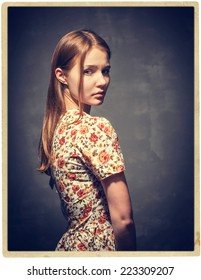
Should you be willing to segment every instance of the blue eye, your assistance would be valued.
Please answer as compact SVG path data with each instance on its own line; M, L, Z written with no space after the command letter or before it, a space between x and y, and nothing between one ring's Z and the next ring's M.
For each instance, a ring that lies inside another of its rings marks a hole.
M110 71L110 68L106 68L102 71L103 75L109 75Z
M90 69L85 69L84 72L84 74L89 75L90 75L94 72Z

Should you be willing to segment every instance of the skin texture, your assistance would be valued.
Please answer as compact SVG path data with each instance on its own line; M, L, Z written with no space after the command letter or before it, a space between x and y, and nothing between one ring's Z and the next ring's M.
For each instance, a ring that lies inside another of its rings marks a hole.
M114 231L115 239L117 250L122 251L136 251L136 238L135 225L133 219L131 202L128 188L124 172L120 172L122 173L115 174L103 180L102 183L107 199L111 218L112 223Z
M105 179L101 182L107 198L111 219L114 231L116 247L119 251L136 251L136 238L135 227L133 219L132 209L130 197L124 172L121 173L115 174ZM110 64L106 53L98 48L92 48L86 56L84 63L83 76L84 74L83 83L83 93L81 101L84 105L84 111L89 114L91 106L97 106L102 104L110 81L109 72L110 68ZM80 72L79 60L70 71L66 74L59 68L55 69L56 78L62 83L66 85L65 96L66 108L71 109L79 109L78 94L78 88L80 76Z
M81 98L81 102L86 105L85 108L85 112L90 113L90 106L97 106L103 103L110 80L109 72L110 70L110 64L106 53L98 48L92 48L87 54L84 63L83 76L84 74L83 87L83 93ZM59 68L56 69L55 73L58 80L62 83L66 85L65 95L66 101L66 105L68 109L78 108L78 88L80 76L80 68L79 63L75 63L72 69L66 74Z

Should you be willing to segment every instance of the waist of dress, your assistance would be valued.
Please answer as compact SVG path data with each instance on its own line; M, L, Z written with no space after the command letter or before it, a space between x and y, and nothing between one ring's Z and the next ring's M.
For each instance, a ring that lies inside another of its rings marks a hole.
M69 231L75 232L73 231L80 229L78 228L82 228L82 229L86 227L89 229L95 230L93 229L98 227L97 226L102 229L106 227L110 227L111 225L111 223L109 213L108 213L102 209L96 209L96 211L92 211L86 214L82 214L77 217L72 217L72 220L69 216L69 226L68 231L71 232Z

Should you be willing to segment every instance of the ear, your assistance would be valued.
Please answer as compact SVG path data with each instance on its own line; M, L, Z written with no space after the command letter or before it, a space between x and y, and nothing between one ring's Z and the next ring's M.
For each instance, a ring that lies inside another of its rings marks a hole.
M66 77L62 69L60 68L56 68L55 71L55 75L58 81L62 83L63 84L67 85Z

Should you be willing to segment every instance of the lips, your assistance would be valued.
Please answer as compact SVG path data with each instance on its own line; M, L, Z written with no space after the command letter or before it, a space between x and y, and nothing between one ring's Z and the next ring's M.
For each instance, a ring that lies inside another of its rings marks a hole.
M104 95L106 93L103 91L99 91L99 92L92 94L95 95Z

